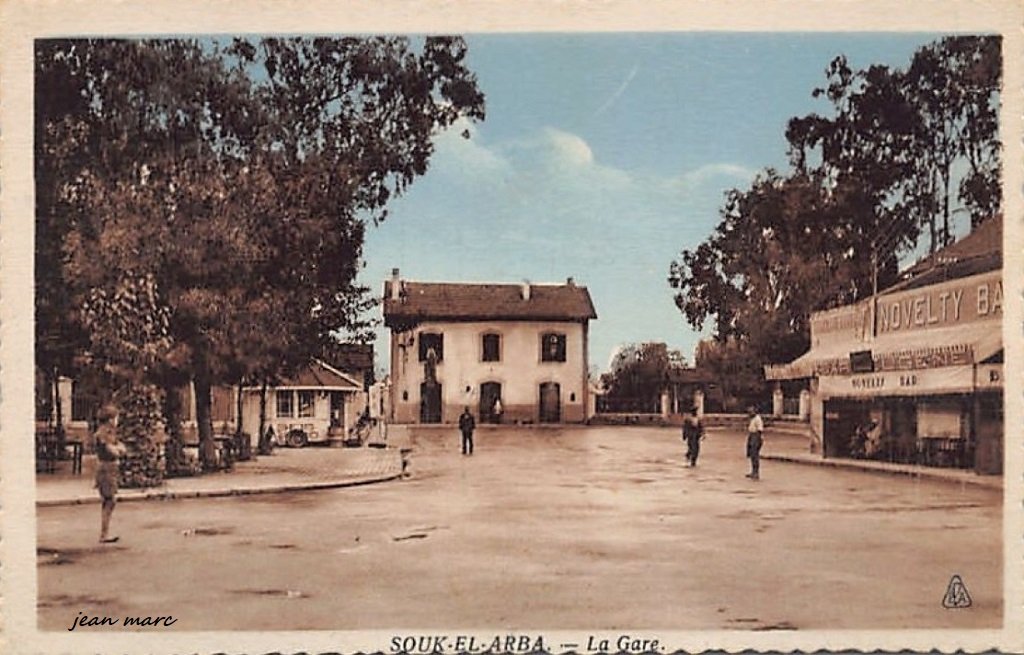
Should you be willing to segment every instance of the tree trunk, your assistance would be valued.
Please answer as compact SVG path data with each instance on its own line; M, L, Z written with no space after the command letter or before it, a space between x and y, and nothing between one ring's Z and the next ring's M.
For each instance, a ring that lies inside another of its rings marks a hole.
M165 454L166 468L169 475L181 475L185 470L184 459L184 442L182 424L182 407L180 386L168 383L163 385L164 397L162 410L167 438L165 445Z
M211 398L211 377L206 361L198 361L195 367L193 383L195 392L196 414L196 419L199 438L199 451L201 467L205 471L211 471L217 469L216 452L213 436Z
M253 453L251 437L243 431L243 379L239 379L237 387L236 406L236 441L238 461L246 461L253 458Z
M952 241L950 229L950 169L952 165L951 162L946 162L942 170L943 190L943 230L941 243L943 247L948 246Z
M935 214L933 211L929 213L930 240L929 247L929 255L933 258L937 248L937 226ZM936 182L935 177L936 175L933 171L931 179L931 189L933 194L935 192ZM932 263L934 266L934 259L932 259Z
M243 431L242 410L243 412L243 380L240 379L237 386L236 405L236 434L240 436Z
M60 376L59 371L55 368L53 374L53 382L52 387L53 391L55 418L55 433L58 438L58 446L63 449L65 435L63 413L63 409L60 391Z
M258 437L259 441L259 453L263 455L267 455L271 453L273 444L267 439L266 428L267 385L267 380L264 378L261 385L260 396L259 425L259 433Z

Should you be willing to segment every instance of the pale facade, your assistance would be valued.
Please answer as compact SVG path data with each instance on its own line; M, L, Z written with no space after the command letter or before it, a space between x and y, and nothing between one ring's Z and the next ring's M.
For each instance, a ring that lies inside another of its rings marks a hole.
M501 421L515 423L552 422L581 422L585 420L589 392L586 375L587 347L587 328L585 324L544 321L489 321L464 323L444 322L427 322L391 340L392 379L400 382L392 385L394 420L400 423L433 422L420 415L427 399L423 397L426 362L420 360L418 344L422 335L442 335L443 355L436 363L436 378L440 388L440 422L453 423L467 406L476 417L486 421L497 420L493 413L495 399L501 399ZM543 352L545 335L564 338L564 362L557 357L545 359ZM484 360L484 337L496 337L498 348L497 359Z
M591 406L588 373L588 321L596 317L588 291L570 279L563 285L422 283L402 281L396 274L384 287L384 323L391 329L389 402L390 420L400 423L454 423L467 406L479 422L530 423L584 422Z

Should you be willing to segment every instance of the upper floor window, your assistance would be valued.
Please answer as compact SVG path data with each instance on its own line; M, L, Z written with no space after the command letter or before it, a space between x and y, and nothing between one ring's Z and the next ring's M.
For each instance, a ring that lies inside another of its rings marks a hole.
M500 350L501 342L501 337L497 334L484 334L482 337L482 361L487 362L496 362L501 360L501 354Z
M550 362L566 362L566 335L561 333L544 333L541 338L541 361Z
M435 362L439 362L443 361L443 334L439 333L421 333L419 336L419 362L428 361L432 357Z

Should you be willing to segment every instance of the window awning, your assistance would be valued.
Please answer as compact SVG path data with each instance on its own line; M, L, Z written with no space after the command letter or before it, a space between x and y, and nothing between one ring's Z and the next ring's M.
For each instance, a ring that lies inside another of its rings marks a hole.
M991 320L959 326L882 335L870 341L863 341L852 336L848 339L833 341L812 349L789 364L765 367L766 379L781 380L819 376L850 375L849 356L851 352L870 351L877 370L909 370L970 364L982 362L996 354L1003 348L1001 320Z

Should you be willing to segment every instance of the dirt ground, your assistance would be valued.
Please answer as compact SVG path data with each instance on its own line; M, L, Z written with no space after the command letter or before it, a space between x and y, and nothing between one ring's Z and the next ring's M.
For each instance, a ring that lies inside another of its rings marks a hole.
M803 465L763 462L761 481L748 481L741 434L711 432L695 470L683 466L683 447L674 428L500 429L479 431L474 456L460 456L456 431L423 430L410 435L414 449L410 479L355 488L249 497L126 503L118 507L113 521L121 542L106 547L95 544L100 510L95 505L38 510L40 628L65 631L77 616L174 615L174 630L362 629L367 628L695 629L954 628L999 627L1002 613L1001 493L972 487ZM960 575L973 601L969 609L944 609L942 599L952 575Z

